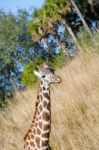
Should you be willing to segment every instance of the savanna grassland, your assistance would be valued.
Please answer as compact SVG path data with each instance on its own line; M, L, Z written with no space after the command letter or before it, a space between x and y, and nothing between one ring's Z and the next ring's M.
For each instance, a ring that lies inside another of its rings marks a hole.
M90 53L84 52L86 53L82 53L69 63L61 69L57 69L56 74L61 77L62 82L59 84L52 85L51 88L52 123L52 127L50 139L50 144L53 150L99 150L99 54L94 52ZM22 140L23 136L31 121L35 108L35 104L37 92L37 86L34 87L36 88L24 90L26 91L17 92L13 100L10 101L7 106L4 110L0 111L0 150L23 150L23 145Z

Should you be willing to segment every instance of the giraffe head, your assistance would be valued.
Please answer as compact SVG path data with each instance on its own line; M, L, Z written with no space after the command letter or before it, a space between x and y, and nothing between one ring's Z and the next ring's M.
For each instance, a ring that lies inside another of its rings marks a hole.
M55 70L53 68L47 67L45 68L41 69L43 70L38 71L34 71L34 74L44 83L48 84L55 83L59 83L61 81L59 77L55 75Z

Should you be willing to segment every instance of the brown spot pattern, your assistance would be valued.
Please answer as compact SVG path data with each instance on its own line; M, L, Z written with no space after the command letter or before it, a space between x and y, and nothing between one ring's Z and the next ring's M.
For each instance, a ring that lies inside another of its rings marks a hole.
M39 120L41 120L41 116L39 116Z
M44 97L48 99L50 99L50 97L48 93L43 93Z
M36 121L33 119L32 122L33 123Z
M30 140L30 135L28 135L28 140Z
M42 122L37 123L39 124L40 129L42 129Z
M45 101L43 101L43 107L46 107L47 106L47 102Z
M34 127L33 132L35 135L36 133L36 131Z
M50 109L50 103L48 103L47 108L49 111Z
M33 132L31 131L33 130L29 129L28 130L24 137L23 136L24 142L28 137L29 139L29 133Z
M37 116L36 121L38 121L38 117Z
M45 121L49 121L50 120L50 116L48 112L44 111L42 115L43 120Z
M29 142L27 140L25 144L26 144L27 147L29 144Z
M29 148L28 146L28 150L31 150L30 146Z
M39 95L37 95L37 99L39 99Z
M40 113L39 109L38 111L37 109L37 115L41 114Z
M31 135L31 139L34 139L34 135L32 133Z
M38 123L37 125L37 121L35 124L35 127L37 127Z
M49 132L45 133L43 133L42 136L44 138L49 138Z
M44 110L43 109L41 104L39 107L40 111Z
M44 88L43 86L43 90L46 90L45 86Z
M37 128L37 134L40 135L41 133L42 132L38 129L40 128Z
M36 131L39 136L41 133L40 129L44 128L43 129L43 130L47 132L45 133L44 134L43 132L42 137L46 138L46 140L42 141L42 145L43 147L48 146L49 138L49 131L46 131L50 129L50 124L48 124L44 125L44 126L43 128L43 124L41 121L38 120L42 118L43 120L48 121L50 120L50 114L48 112L44 111L42 114L42 115L41 117L40 113L43 109L43 107L45 107L49 110L50 108L50 103L47 103L46 101L42 101L43 99L43 96L47 99L50 99L49 93L46 92L45 94L44 92L42 96L40 92L42 92L42 90L49 90L48 88L44 87L40 88L42 87L39 87L37 99L38 99L36 103L36 107L34 117L32 121L33 126L32 127L32 131L31 128L30 128L24 137L24 141L26 141L26 142L25 145L27 146L27 150L32 150L30 149L34 147L35 149L35 150L39 150L37 149L40 148L40 137L37 137L36 135ZM42 105L38 106L40 102L41 100L43 103L43 106ZM39 148L35 148L35 147L35 143L36 145ZM35 121L36 118L36 121L39 121L38 124ZM35 139L35 142L33 142L33 139ZM36 126L33 128L34 124ZM37 118L36 115L39 115ZM39 128L36 127L39 125ZM28 139L30 142L27 141ZM39 106L39 110L38 108ZM32 132L33 129L33 133Z
M50 125L48 123L46 126L45 124L43 128L44 130L45 131L50 129Z
M37 147L40 148L40 138L38 137L36 137L35 140Z
M42 147L44 147L48 145L48 140L44 140L43 142L42 140Z
M30 141L30 146L34 147L35 145L33 141Z
M38 101L36 101L36 109L38 105ZM38 96L39 98L39 95Z

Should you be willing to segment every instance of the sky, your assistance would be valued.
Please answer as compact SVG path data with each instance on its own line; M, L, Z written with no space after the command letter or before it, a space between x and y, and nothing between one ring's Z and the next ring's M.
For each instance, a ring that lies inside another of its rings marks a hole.
M21 8L28 9L32 7L36 8L40 8L44 3L45 0L0 0L0 8L2 8L7 11L13 11L11 12L16 13L18 8Z

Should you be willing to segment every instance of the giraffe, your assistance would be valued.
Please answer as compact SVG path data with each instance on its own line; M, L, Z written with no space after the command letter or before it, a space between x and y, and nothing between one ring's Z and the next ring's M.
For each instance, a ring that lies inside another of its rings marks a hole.
M59 83L61 81L59 77L55 75L55 70L47 66L48 67L41 69L43 70L38 71L34 71L34 73L40 80L39 88L38 93L36 104L36 107L34 116L30 127L24 137L24 146L25 150L51 150L51 147L49 145L49 140L51 129L51 109L50 92L50 87L51 83Z

